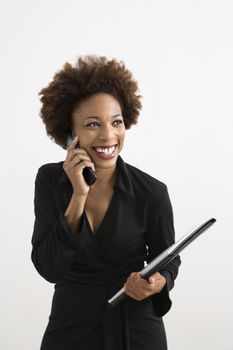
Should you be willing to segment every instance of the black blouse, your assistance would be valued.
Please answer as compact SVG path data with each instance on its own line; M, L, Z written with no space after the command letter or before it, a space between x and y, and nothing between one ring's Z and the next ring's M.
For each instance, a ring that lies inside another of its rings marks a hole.
M73 190L69 179L63 169L63 162L45 164L39 168L35 182L35 195L34 199L35 219L32 241L32 249L31 258L36 269L40 275L48 281L55 284L55 289L60 285L73 284L88 288L108 287L108 292L104 293L105 302L121 287L131 272L140 271L144 266L145 262L149 262L160 253L174 242L173 213L166 185L146 173L131 165L124 162L122 158L118 155L117 164L117 175L112 198L106 213L96 233L93 233L84 209L81 219L79 230L76 234L71 233L69 226L64 214L71 198ZM167 283L161 292L150 297L152 301L155 316L160 317L167 313L171 306L169 292L173 287L180 263L180 257L177 257L164 268L160 273L166 277ZM85 298L85 292L80 297ZM101 299L101 293L97 295Z

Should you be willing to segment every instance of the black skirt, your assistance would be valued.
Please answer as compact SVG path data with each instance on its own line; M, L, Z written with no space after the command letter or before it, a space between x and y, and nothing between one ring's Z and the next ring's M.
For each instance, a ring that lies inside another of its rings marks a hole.
M117 306L113 307L108 305L107 300L112 296L115 291L111 286L99 286L83 285L72 283L55 285L55 291L53 296L51 312L49 317L49 321L42 340L40 350L146 350L167 350L167 345L166 336L162 318L155 316L152 304L150 297L138 302L128 297Z

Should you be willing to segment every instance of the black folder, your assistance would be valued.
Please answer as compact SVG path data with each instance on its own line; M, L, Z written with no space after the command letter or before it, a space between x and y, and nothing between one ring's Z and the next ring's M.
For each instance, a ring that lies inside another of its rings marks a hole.
M195 228L188 232L183 236L176 242L160 254L154 259L145 267L139 272L142 278L148 279L151 275L165 267L169 263L186 247L201 234L205 231L216 222L216 218L211 218ZM108 300L108 303L113 306L115 305L125 298L128 295L124 292L124 288L121 288L113 297Z

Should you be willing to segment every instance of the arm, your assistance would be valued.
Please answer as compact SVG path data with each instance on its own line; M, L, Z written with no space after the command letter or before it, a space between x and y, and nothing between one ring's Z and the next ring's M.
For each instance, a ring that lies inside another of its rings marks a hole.
M87 232L86 219L83 213L85 200L81 196L79 201L73 195L65 213L60 213L56 212L54 203L52 182L49 177L48 171L48 167L42 166L38 171L35 182L35 188L34 205L35 219L33 233L31 242L33 246L31 256L32 261L39 274L52 284L63 279L70 268L76 256L85 244L87 239Z
M146 243L148 247L148 251L147 262L149 262L157 256L168 247L173 244L175 240L175 236L173 218L173 213L171 204L167 189L166 185L161 199L157 206L153 203L153 197L149 200L147 218L148 222L146 236ZM154 309L157 316L162 316L169 311L172 303L169 297L169 291L174 287L174 281L176 278L178 273L178 269L181 262L179 256L164 267L159 273L166 278L166 283L162 291L151 296Z

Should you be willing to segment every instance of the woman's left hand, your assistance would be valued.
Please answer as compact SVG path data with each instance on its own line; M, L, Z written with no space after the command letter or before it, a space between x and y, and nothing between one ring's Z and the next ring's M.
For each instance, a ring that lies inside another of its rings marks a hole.
M152 295L158 293L162 290L166 283L166 278L163 276L158 272L157 272L146 280L141 277L139 272L135 272L131 273L126 282L124 285L125 293L132 298L139 301Z

